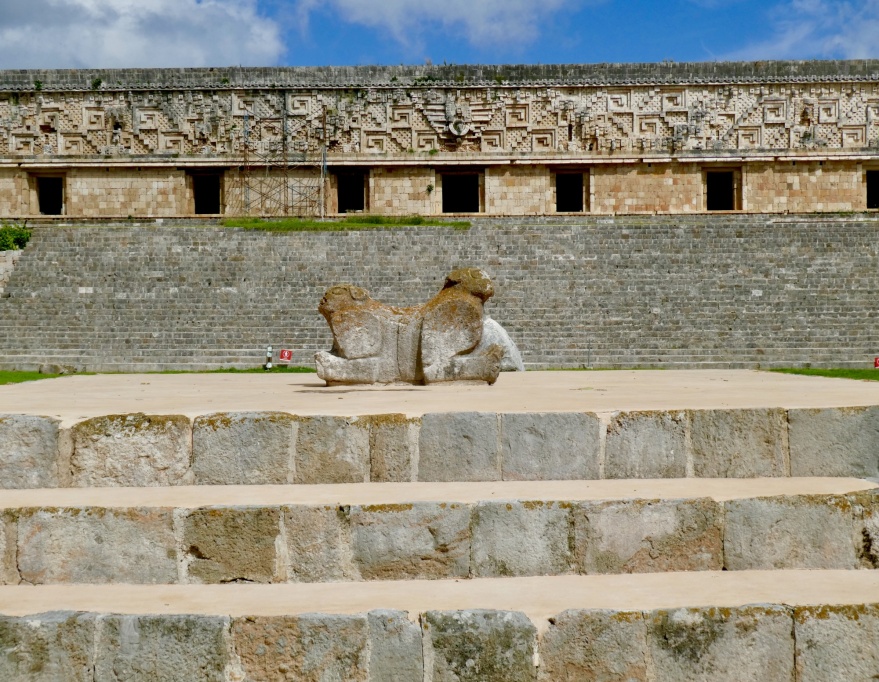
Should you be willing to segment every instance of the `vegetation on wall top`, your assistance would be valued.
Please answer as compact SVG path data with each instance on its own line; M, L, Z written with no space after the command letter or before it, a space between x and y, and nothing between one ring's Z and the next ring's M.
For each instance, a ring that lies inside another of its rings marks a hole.
M31 231L22 226L5 224L0 224L0 251L18 250L23 249L28 242L31 236Z

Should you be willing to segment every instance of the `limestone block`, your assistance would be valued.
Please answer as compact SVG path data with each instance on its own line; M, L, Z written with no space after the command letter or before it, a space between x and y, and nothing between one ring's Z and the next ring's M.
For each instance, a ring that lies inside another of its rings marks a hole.
M812 606L794 608L797 682L824 682L828 680L875 680L879 674L879 649L876 644L879 639L879 604L866 605Z
M0 616L0 679L9 681L84 682L93 682L92 670L94 661L95 616L91 614L64 612L51 612L23 617Z
M125 486L159 486L191 484L190 462L192 433L189 418L177 415L167 416L131 414L100 417L81 422L72 428L73 451L71 461L71 470L74 487Z
M367 616L369 628L369 682L423 682L423 662L422 639L420 627L411 621L405 612L385 610L371 611Z
M300 417L296 443L295 468L295 482L302 484L367 482L369 478L369 432L368 423L354 418L326 416Z
M362 578L369 580L396 579L429 579L469 577L470 565L471 537L470 523L471 507L467 505L440 503L419 503L415 504L392 504L351 507L350 518L353 556Z
M856 522L855 511L850 500L839 496L806 495L793 497L775 497L725 501L725 528L724 545L725 567L730 570L785 569L853 569L859 566L858 549L862 543L860 523Z
M20 580L17 565L17 519L14 513L8 510L0 513L0 585L7 585L18 584Z
M247 682L369 682L369 628L366 615L352 615L306 614L299 616L233 618L231 633L233 651Z
M737 478L787 476L787 417L784 409L747 409L743 410L699 410L690 412L694 475L698 477L713 478Z
M2 457L0 457L0 487L13 489L55 487L59 486L58 473L58 449L59 421L50 418L26 415L5 415L0 415L0 444L2 444Z
M226 508L195 509L184 520L183 540L187 553L189 579L193 582L208 583L248 582L269 583L276 580L278 570L276 548L280 532L280 510L276 508Z
M161 509L137 509L70 508L25 510L20 514L18 529L18 565L23 582L35 584L66 583L124 583L167 584L177 581L177 563L171 510Z
M649 679L659 682L673 682L702 680L714 682L794 682L794 644L791 614L786 607L757 605L729 609L715 608L696 608L655 611L647 617L647 637L648 653L653 663L655 675Z
M473 352L477 354L487 353L493 344L501 347L503 353L500 362L500 371L526 371L520 351L505 329L497 322L488 315L484 315L483 320L482 335L478 346Z
M500 434L498 414L492 413L460 412L456 413L431 413L423 416L419 440L419 458L418 481L496 481L501 479L500 468Z
M294 482L294 456L298 422L289 414L274 412L250 413L222 413L197 417L193 423L193 460L192 467L195 483L209 485L244 485L285 484Z
M536 671L533 658L536 640L536 629L524 613L486 610L467 610L450 612L428 611L422 615L425 682L524 682L536 679Z
M820 409L793 409L788 412L790 447L791 476L838 476L879 477L879 406Z
M608 426L606 443L605 474L606 478L678 478L686 476L686 454L685 441L686 413L649 412L626 412L616 415Z
M580 413L506 413L501 417L501 455L503 480L579 480L599 478L600 422L596 415Z
M540 662L538 678L541 682L557 682L561 680L580 680L594 682L640 681L647 682L648 676L646 625L643 615L637 612L621 612L597 610L570 610L550 619L550 628L540 638Z
M288 556L288 579L297 582L322 582L360 580L360 575L353 561L349 515L350 507L295 505L283 508L283 516Z
M419 456L418 443L421 419L411 419L402 414L383 414L364 417L363 421L369 424L370 452L370 480L374 482L403 482L412 481L416 479Z
M577 561L581 571L587 573L630 573L676 571L719 570L723 567L723 507L711 499L690 499L686 500L632 500L613 502L586 502L577 506L574 511Z
M572 512L570 503L544 502L492 501L478 504L473 512L472 575L481 577L508 576L559 575L575 572L574 556L572 550Z
M96 647L94 682L150 682L180 680L197 680L205 682L226 682L230 662L224 636L228 625L228 617L197 615L111 615L100 617L99 636Z

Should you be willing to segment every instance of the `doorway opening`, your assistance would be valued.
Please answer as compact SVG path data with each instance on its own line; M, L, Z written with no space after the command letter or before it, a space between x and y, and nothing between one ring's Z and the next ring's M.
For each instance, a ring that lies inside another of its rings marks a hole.
M363 171L357 171L355 172L346 172L337 174L337 191L338 213L361 212L366 209L367 173Z
M879 170L867 170L866 175L867 205L867 209L879 209Z
M442 173L441 177L442 187L442 213L480 213L480 173Z
M584 211L584 173L556 173L556 212L563 213L579 213Z
M736 172L732 170L719 170L717 171L706 171L705 177L706 197L706 207L708 211L732 211L737 209L737 193Z
M62 215L64 206L64 178L60 176L37 177L37 189L40 215Z
M215 215L221 213L221 175L217 173L198 173L192 175L192 184L194 203L194 213L197 215Z

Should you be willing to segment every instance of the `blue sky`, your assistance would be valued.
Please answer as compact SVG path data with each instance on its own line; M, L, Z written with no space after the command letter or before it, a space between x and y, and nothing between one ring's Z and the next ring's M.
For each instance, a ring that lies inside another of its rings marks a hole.
M247 0L0 0L0 68L83 68L257 65L303 65L463 63L561 63L851 58L879 58L879 0L627 0Z

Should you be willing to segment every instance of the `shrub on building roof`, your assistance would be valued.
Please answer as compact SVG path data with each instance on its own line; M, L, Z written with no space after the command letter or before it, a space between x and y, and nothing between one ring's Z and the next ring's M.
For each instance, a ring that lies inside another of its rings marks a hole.
M0 225L0 251L18 250L24 248L31 236L31 231L22 226L14 225Z

